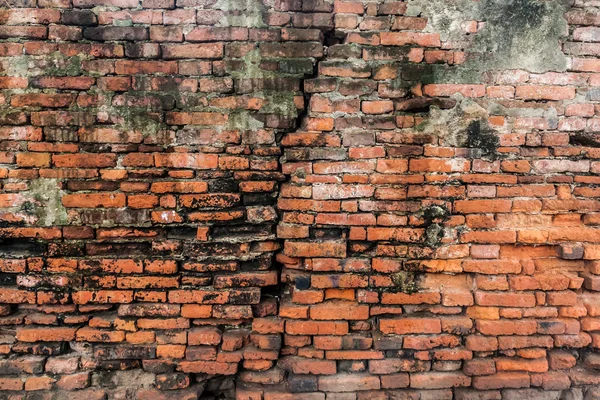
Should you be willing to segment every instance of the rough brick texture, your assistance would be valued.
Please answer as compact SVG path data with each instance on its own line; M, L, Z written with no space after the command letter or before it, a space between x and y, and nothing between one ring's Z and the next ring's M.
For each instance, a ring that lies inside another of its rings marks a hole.
M595 0L368 1L278 0L5 0L0 5L0 397L14 399L160 399L235 398L239 400L506 399L595 399L600 397L600 190L600 14Z

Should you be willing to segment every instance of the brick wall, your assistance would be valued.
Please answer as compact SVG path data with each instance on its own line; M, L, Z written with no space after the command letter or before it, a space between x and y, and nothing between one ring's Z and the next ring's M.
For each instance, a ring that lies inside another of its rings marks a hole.
M600 399L600 295L600 187L600 14L595 0L430 1L220 0L5 0L0 8L0 399L189 399L219 397L243 400L502 399Z

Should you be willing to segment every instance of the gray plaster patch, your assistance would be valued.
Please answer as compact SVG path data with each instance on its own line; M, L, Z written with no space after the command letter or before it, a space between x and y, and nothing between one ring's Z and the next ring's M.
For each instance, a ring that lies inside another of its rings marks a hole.
M468 145L469 137L469 126L475 121L486 121L489 115L487 110L471 99L462 98L459 94L453 97L457 100L456 106L450 109L444 110L431 106L428 118L417 127L420 132L437 136L441 138L441 143L446 146L463 147Z

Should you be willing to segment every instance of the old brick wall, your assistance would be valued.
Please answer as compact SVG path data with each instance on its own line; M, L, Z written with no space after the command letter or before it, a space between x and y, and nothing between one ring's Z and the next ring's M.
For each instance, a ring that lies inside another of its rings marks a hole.
M502 399L600 399L600 295L600 116L600 3L594 0L454 0L364 1L291 0L3 0L0 11L0 399L189 399L219 397L243 400Z

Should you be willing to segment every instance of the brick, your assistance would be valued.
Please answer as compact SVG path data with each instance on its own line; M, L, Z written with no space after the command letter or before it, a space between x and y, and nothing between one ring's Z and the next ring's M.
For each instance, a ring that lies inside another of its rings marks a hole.
M44 341L45 342L70 341L75 339L76 328L66 327L21 327L17 329L16 338L21 341L28 342Z
M429 85L425 85L424 89L424 93L428 95L433 97L438 96L450 96L456 93L460 93L466 97L474 97L472 98L483 97L485 94L485 87L482 85L470 85L448 84L431 84Z
M228 363L209 361L180 361L177 366L177 370L188 373L201 373L225 375L232 375L236 373L237 369L237 363Z
M516 260L467 260L462 263L462 269L466 272L470 272L493 275L506 273L507 274L518 274L521 272L522 268L521 264ZM494 246L486 246L490 248Z
M341 322L317 321L295 321L291 320L286 322L285 328L287 333L294 335L302 334L323 335L345 335L348 331L348 324Z
M548 362L546 358L528 360L516 359L503 358L499 359L496 359L496 369L499 371L525 371L539 373L546 372L548 369Z
M195 153L182 154L168 153L170 154L158 153L154 155L157 168L158 167L190 168L193 169L208 169L217 167L218 157L211 154L193 154Z
M121 207L125 206L125 195L118 193L114 194L76 194L63 196L62 202L65 207L94 208L98 207L111 208Z
M218 329L214 328L195 328L195 329L188 331L188 345L218 345L221 341L221 333Z
M316 320L365 320L369 318L369 307L365 305L358 305L351 302L339 301L330 301L315 305L310 307L310 318Z
M431 33L433 34L412 32L382 32L380 35L382 45L404 46L413 44L425 47L440 47L440 38L439 34Z
M435 389L466 386L470 386L471 382L471 378L460 373L442 372L430 372L428 373L416 373L410 374L410 386L414 388L425 389Z
M164 59L187 59L191 58L193 59L198 58L203 59L219 58L222 56L223 48L222 44L199 44L176 44L162 45L161 48Z
M103 41L113 41L117 40L134 41L139 41L148 39L148 32L146 28L142 27L129 27L107 26L100 27L84 28L83 37L90 40Z
M328 375L336 374L336 362L329 360L314 360L297 357L285 357L280 359L278 363L281 367L296 374Z
M475 301L477 305L484 306L522 307L534 307L536 304L535 296L530 293L521 294L515 293L491 292L483 292L479 291L475 293Z
M151 74L173 74L177 72L177 65L175 62L143 61L126 61L124 60L115 62L115 72L119 75Z
M333 376L320 376L318 380L318 386L319 390L329 392L353 392L361 390L376 390L380 388L380 382L378 377L358 374L338 374Z
M112 154L90 154L88 155L80 154L61 155L53 155L52 160L53 164L58 167L75 168L90 168L111 167L116 165L116 157Z
M506 388L524 388L530 386L530 379L529 374L522 372L504 372L493 375L477 377L473 377L473 388L480 390L499 389Z
M551 86L516 86L516 97L527 100L558 100L571 99L575 97L575 89L571 87Z
M125 340L125 332L121 331L109 331L96 329L85 327L78 330L77 329L76 338L77 341L93 342L121 342Z
M441 333L441 323L439 319L435 318L404 318L400 319L382 319L380 322L380 331L387 334L403 334L426 333Z
M309 243L301 242L286 242L285 244L284 253L294 257L336 257L343 258L346 254L346 245L342 243L336 242Z
M481 320L476 323L477 328L483 335L491 335L495 336L500 335L526 335L535 333L537 329L537 326L534 320L504 321L491 321Z

